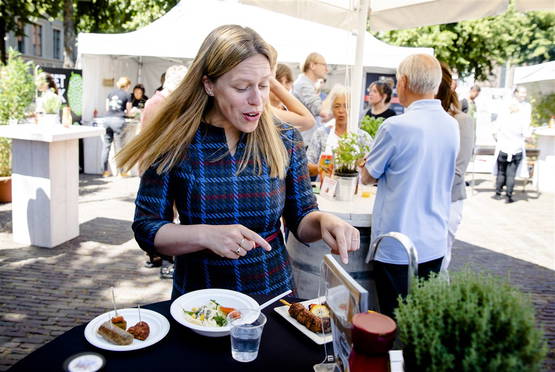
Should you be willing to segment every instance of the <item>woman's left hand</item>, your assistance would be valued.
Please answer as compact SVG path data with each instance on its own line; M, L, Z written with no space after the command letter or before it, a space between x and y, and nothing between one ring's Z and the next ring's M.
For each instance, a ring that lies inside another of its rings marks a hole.
M360 237L359 230L335 216L327 213L322 213L320 221L321 234L323 241L330 246L332 254L339 254L343 263L348 264L348 252L350 252L358 250L360 245Z

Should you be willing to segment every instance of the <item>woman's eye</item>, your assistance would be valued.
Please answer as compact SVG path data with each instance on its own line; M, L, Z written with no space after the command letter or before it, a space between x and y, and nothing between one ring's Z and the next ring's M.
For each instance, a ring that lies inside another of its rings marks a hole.
M247 88L245 87L235 87L236 90L240 92L243 92L247 90Z

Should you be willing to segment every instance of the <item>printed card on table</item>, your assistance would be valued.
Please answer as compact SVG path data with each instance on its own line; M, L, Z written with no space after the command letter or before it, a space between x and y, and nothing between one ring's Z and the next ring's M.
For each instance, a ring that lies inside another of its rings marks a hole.
M320 190L320 195L332 199L334 198L334 196L337 184L337 181L331 178L326 176L323 181Z

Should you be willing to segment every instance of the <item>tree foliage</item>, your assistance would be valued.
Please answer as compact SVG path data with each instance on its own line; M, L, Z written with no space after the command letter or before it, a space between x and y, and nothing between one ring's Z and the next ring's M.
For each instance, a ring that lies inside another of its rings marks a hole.
M179 0L144 0L140 1L128 0L93 0L78 2L76 16L77 19L76 26L79 32L95 32L108 33L129 32L145 26L162 16L179 2Z
M34 98L35 88L34 80L32 74L33 66L33 62L26 62L21 58L19 53L10 48L8 62L4 65L0 62L0 125L7 125L10 119L22 119L25 115L25 111ZM0 177L9 176L11 173L11 141L7 138L0 138Z
M462 77L473 74L478 80L485 80L491 73L494 66L510 60L512 64L534 64L555 59L555 37L553 31L555 27L555 12L537 12L519 13L512 3L506 13L497 16L462 22L377 33L377 37L386 42L397 45L421 47L433 47L437 58L444 61Z

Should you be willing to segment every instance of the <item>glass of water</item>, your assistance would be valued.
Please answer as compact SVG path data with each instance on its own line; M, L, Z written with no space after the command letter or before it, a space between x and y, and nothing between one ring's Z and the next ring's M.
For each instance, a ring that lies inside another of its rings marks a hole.
M231 341L231 347L232 357L239 362L251 362L257 358L262 332L267 319L265 315L260 310L237 310L228 314L228 324L232 326L230 331Z

